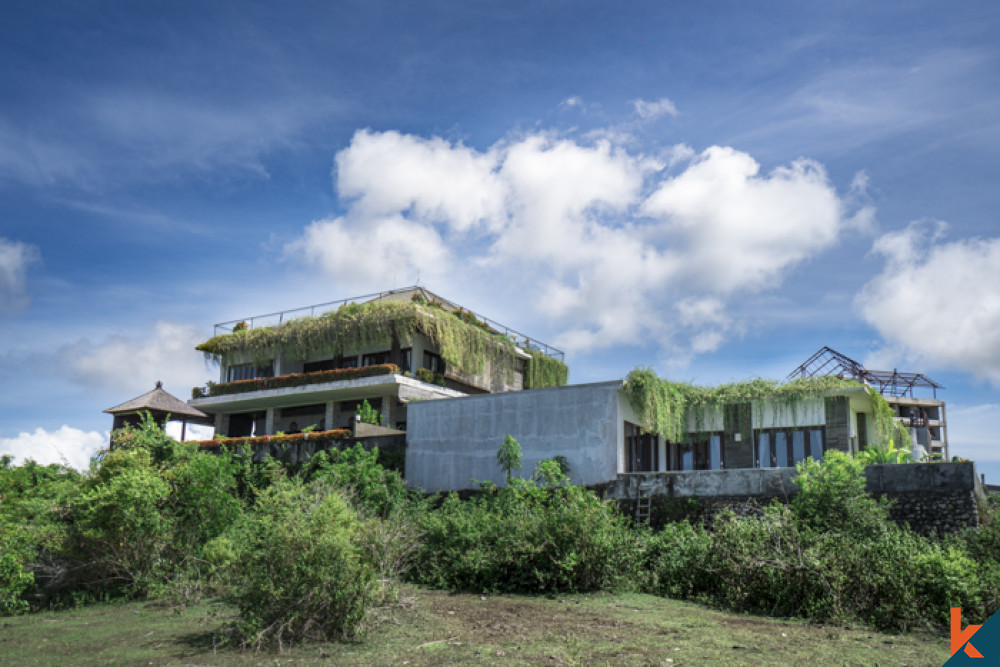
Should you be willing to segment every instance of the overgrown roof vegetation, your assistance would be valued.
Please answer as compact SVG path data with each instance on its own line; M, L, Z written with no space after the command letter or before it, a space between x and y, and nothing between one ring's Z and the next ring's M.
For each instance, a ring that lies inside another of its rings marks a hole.
M775 380L760 378L714 386L700 386L659 378L650 368L636 368L626 377L625 390L644 428L672 442L685 442L692 432L703 432L713 410L722 410L723 430L728 434L740 433L743 438L752 438L753 408L758 411L758 422L762 422L763 410L768 407L795 420L798 406L808 400L822 398L828 390L864 386L856 380L831 376L801 377L782 383ZM877 391L867 386L874 408L875 434L874 445L886 445L891 441L902 447L910 445L909 435L894 422L892 409Z
M246 355L254 363L264 365L279 352L299 360L327 356L335 357L367 347L392 345L416 333L426 336L437 349L445 362L466 373L480 374L488 361L492 372L511 375L516 367L517 347L507 337L494 331L465 310L449 312L438 304L421 300L408 303L376 301L359 304L352 303L320 316L299 318L277 326L256 328L213 337L196 348L216 361L236 355ZM525 375L531 378L531 387L565 384L568 371L562 361L528 350L531 357Z

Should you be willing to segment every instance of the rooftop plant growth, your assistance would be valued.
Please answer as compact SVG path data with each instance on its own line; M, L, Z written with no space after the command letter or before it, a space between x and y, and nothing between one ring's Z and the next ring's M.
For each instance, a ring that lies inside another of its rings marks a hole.
M328 356L333 357L364 348L379 346L396 346L416 332L426 336L439 351L443 361L461 371L474 374L481 373L488 362L493 372L513 373L518 357L515 345L506 337L492 330L468 312L460 309L453 312L446 311L440 304L415 300L409 303L376 301L359 304L350 303L322 316L299 318L277 326L240 330L213 338L196 347L215 361L237 355L248 357L252 362L263 365L279 352L297 360ZM566 376L553 371L554 365L566 366L557 360L534 362L535 371L530 371L541 381Z
M800 406L803 402L823 397L826 390L863 386L855 380L828 376L797 378L784 383L761 378L709 387L698 386L663 379L647 368L636 368L626 378L625 389L644 429L657 434L672 442L685 442L691 432L704 432L714 410L722 411L724 433L732 435L738 433L746 440L752 437L753 410L757 411L757 421L762 423L764 410L769 408L779 415L789 416L794 424ZM910 447L909 435L894 422L892 409L878 392L869 387L868 391L874 406L875 436L873 445L886 445L893 441L901 447Z

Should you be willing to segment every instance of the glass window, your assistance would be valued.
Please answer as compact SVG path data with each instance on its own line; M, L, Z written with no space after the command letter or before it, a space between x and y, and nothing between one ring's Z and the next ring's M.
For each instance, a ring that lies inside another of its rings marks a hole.
M358 368L359 362L357 355L353 355L349 356L342 356L337 359L336 364L336 369Z
M782 431L775 431L773 439L774 443L771 454L771 467L787 467L787 434Z
M437 354L427 351L423 351L423 365L422 367L427 369L434 373L445 373L445 365L443 359Z
M823 429L810 429L809 434L810 450L812 458L818 461L821 461L825 450L823 438Z
M771 450L770 433L763 431L759 433L758 440L757 465L762 468L772 467L771 460Z
M710 468L714 470L722 469L723 465L722 458L721 435L715 434L710 437Z
M376 352L363 355L362 360L362 367L364 367L388 363L389 354L388 350L383 352Z
M801 430L792 431L793 455L793 465L803 460L807 457L806 446L806 433Z
M258 378L273 377L273 362L268 362L267 366L259 367L252 364L241 364L229 366L227 370L227 381L230 382L241 380L254 379Z

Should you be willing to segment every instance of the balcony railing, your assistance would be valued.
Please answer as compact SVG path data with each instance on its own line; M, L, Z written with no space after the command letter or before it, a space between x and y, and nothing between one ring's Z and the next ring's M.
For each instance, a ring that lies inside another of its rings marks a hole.
M333 311L342 306L352 302L358 303L378 300L392 295L414 291L430 292L418 286L412 286L393 290L368 294L334 301L223 322L214 324L214 335L221 335L233 332L237 324L244 323L248 329L261 326L278 326L289 320L307 316L312 317ZM518 347L537 351L561 361L565 360L564 352L540 341L536 340L480 314L465 308L464 310L484 322L493 330L503 335Z

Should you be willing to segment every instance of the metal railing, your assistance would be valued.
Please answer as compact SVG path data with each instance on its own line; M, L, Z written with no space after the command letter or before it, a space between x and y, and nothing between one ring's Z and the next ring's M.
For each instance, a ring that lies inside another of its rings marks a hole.
M218 323L214 324L214 335L232 333L237 325L243 323L247 329L264 326L277 326L294 319L302 317L312 317L333 311L342 306L353 302L358 303L374 301L397 294L417 291L441 299L437 295L419 286L413 286L358 296L317 304ZM523 334L515 330L467 308L461 309L485 323L494 331L504 336L518 347L537 351L561 361L565 360L565 352Z

